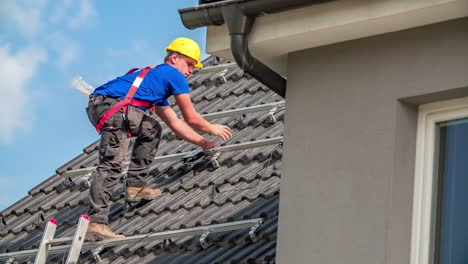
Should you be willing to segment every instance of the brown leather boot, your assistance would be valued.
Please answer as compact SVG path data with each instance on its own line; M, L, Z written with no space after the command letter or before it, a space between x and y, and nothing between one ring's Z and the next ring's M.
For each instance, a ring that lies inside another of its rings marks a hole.
M110 228L106 224L94 223L89 223L86 235L85 240L90 241L99 241L107 239L123 238L126 236L113 233Z
M153 189L145 187L127 187L125 193L125 197L126 201L131 202L137 202L143 200L152 200L161 195L161 191L158 189Z

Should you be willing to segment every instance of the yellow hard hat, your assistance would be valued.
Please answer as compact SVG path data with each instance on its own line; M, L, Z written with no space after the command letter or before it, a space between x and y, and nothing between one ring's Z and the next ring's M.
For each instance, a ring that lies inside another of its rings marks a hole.
M181 37L174 40L167 46L165 50L168 51L176 52L193 59L197 62L196 63L195 67L202 68L203 66L201 62L200 63L200 58L201 54L200 49L197 43L191 39L183 37Z

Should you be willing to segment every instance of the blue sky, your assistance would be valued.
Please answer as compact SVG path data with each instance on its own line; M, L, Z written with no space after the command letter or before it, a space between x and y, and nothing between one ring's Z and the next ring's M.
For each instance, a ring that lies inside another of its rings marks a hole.
M0 195L0 210L4 209L25 196L30 189L54 174L56 169L81 153L83 148L98 139L98 135L87 119L85 112L88 97L70 87L70 80L78 74L95 87L115 77L123 74L130 68L162 63L164 49L174 38L183 36L192 38L199 43L203 51L205 46L205 29L189 30L184 27L176 9L197 5L197 0L149 0L129 1L101 0L97 1L87 0L8 0L0 2Z

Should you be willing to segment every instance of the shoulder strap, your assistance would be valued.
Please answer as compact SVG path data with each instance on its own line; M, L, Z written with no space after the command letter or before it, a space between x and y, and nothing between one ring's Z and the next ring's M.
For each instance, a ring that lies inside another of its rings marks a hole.
M138 88L147 74L152 68L153 67L145 67L138 75L133 82L131 86L124 99L124 100L120 101L108 110L101 118L96 127L97 132L100 134L103 126L110 117L112 116L121 109L123 109L123 110L126 115L127 110L127 106L132 103L132 100L134 95L138 89ZM134 72L139 69L138 68L134 68L129 71L130 72Z

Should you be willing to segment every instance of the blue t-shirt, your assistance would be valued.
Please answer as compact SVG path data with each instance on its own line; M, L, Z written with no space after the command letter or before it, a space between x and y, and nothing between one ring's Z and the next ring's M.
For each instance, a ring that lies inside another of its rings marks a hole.
M184 75L174 67L165 63L164 63L149 71L143 80L133 98L134 99L143 100L159 106L168 106L169 104L167 99L172 95L181 94L187 94L190 92L188 82ZM119 77L104 84L95 89L92 94L95 94L124 99L133 82L141 71L136 71L136 72Z

